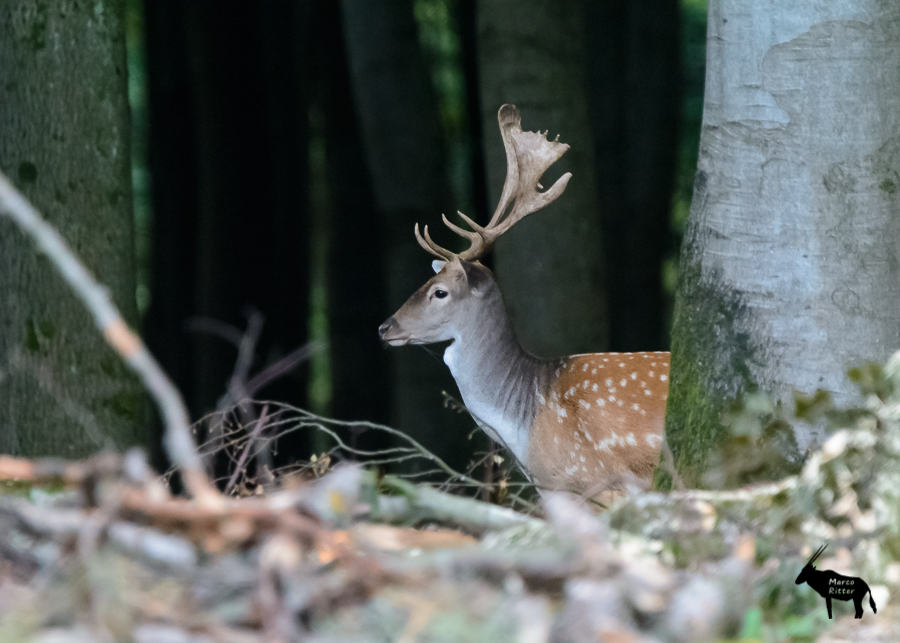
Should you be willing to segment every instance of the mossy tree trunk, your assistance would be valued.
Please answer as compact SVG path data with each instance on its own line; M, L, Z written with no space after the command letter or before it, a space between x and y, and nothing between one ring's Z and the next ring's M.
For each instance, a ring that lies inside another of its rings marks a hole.
M722 434L721 413L727 401L755 388L790 402L794 390L810 393L823 388L845 402L855 394L845 370L864 359L882 363L900 344L900 9L894 0L816 3L801 0L711 0L709 8L706 90L699 162L690 220L684 243L672 341L672 378L666 431L679 468L689 481L698 482L709 451ZM821 439L814 428L796 430L800 448Z
M525 348L543 357L603 350L608 340L599 210L596 191L593 140L585 88L582 14L580 1L568 0L550 3L533 0L496 0L478 3L478 52L480 63L480 90L490 209L498 202L506 174L505 154L497 124L497 111L503 103L514 103L521 111L524 130L549 130L549 139L557 135L572 147L541 182L549 187L560 174L570 170L573 175L564 195L546 210L526 218L497 243L495 267L514 325Z
M128 133L129 129L123 3L113 0L82 3L63 0L21 0L0 6L0 166L59 231L94 274L110 289L114 300L132 326L137 322L134 275L134 250ZM123 448L146 440L142 393L137 382L119 358L107 347L89 316L52 267L9 222L0 222L0 427L0 453L80 457L106 447Z

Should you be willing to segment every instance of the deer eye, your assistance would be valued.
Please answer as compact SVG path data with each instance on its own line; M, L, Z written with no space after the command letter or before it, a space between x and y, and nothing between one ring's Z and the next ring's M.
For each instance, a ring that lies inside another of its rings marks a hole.
M441 290L437 290L434 292L434 296L439 299L442 299L448 296L448 295L447 291Z

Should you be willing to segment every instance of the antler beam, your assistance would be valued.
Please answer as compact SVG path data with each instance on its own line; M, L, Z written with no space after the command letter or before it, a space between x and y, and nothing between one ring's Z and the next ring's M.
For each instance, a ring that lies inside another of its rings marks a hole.
M426 251L446 261L458 257L472 262L488 252L498 238L524 217L549 205L563 193L572 174L566 172L548 190L541 192L540 178L569 148L568 144L548 140L545 133L535 132L524 132L521 127L521 116L515 105L503 105L498 112L498 119L507 159L507 174L501 198L489 224L483 228L461 212L457 213L471 227L470 231L455 225L442 215L445 225L457 234L469 240L471 247L458 254L437 245L431 238L426 224L423 237L416 223L415 235L418 242Z

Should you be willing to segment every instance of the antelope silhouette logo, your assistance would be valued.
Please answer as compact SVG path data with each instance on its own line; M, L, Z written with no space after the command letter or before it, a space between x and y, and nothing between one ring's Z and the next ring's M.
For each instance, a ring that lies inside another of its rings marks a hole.
M819 548L803 568L795 581L796 585L806 583L821 596L825 598L829 619L832 619L832 599L847 601L852 600L855 608L855 618L862 618L863 612L863 601L866 595L869 594L869 603L874 613L878 612L868 584L860 578L845 576L830 570L816 570L814 563L827 547L827 544Z

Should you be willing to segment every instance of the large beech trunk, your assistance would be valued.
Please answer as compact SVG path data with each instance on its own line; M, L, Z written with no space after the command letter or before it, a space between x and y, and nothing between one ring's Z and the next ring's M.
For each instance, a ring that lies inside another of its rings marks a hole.
M697 480L709 450L721 435L720 415L728 400L757 387L789 402L794 391L830 390L840 402L853 398L854 388L846 377L847 368L864 360L884 361L900 344L900 59L900 7L892 0L840 1L814 4L805 0L711 0L709 8L706 92L698 169L690 221L684 243L672 345L672 385L666 431L678 464L687 478ZM821 437L813 427L796 431L801 448Z

